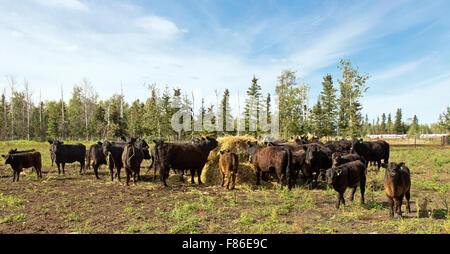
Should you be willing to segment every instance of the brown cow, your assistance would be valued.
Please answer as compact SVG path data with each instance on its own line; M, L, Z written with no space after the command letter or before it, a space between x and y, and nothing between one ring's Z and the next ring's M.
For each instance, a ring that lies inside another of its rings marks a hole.
M18 153L12 154L2 155L2 157L6 159L4 164L10 164L12 169L13 169L13 182L15 182L16 178L18 182L19 180L20 172L21 172L23 168L28 168L33 167L36 171L38 177L42 179L41 167L42 169L42 165L41 154L37 151L33 152Z
M266 147L258 145L257 142L248 142L247 153L249 154L254 166L254 168L256 175L256 184L260 186L260 178L261 172L268 172L275 171L279 183L283 186L288 185L288 188L291 189L295 182L295 174L291 168L292 162L292 155L291 150L287 148L282 146L268 146Z
M404 195L407 201L406 205L406 209L411 213L409 200L410 198L410 185L411 187L410 171L408 167L406 167L404 162L398 164L394 162L390 162L387 166L385 174L384 185L389 204L390 210L390 217L394 217L394 207L396 213L400 216L402 216L401 207Z
M230 150L226 150L228 151L220 151L219 167L221 172L221 185L223 188L225 181L225 175L227 178L227 189L229 189L230 182L232 182L231 190L235 188L235 181L239 163L237 154L230 152Z

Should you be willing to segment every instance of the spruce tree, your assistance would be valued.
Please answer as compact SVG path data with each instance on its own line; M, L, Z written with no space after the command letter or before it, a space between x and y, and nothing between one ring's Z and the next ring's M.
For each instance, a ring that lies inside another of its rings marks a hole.
M323 79L322 84L323 88L319 96L321 104L322 119L323 123L322 128L323 128L322 132L324 136L332 136L336 135L336 125L337 115L336 117L337 109L336 94L337 90L333 86L332 76L328 73Z

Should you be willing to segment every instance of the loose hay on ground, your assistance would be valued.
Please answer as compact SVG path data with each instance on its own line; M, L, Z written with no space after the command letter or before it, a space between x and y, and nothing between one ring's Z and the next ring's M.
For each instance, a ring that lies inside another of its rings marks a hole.
M255 175L252 164L248 162L249 160L249 156L246 151L248 141L252 142L257 141L254 137L246 135L244 136L229 136L221 137L217 139L218 145L215 149L211 151L209 155L207 164L204 166L201 177L202 182L211 185L215 185L220 184L220 170L218 165L220 157L220 151L228 150L237 154L239 158L239 163L238 172L236 178L236 184L251 183L255 183Z

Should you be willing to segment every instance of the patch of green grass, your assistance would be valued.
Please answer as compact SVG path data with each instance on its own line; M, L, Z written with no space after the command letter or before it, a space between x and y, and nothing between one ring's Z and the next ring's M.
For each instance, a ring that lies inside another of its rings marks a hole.
M126 230L127 233L136 233L140 232L140 228L137 225L133 224L131 225L129 225Z
M255 223L255 220L253 218L249 217L248 213L246 212L241 212L239 219L238 218L237 223L244 225L249 225Z
M15 209L20 209L25 207L25 203L29 201L24 199L17 197L10 195L5 195L2 193L0 193L0 207L4 208Z
M7 223L13 221L13 220L12 216L8 216L4 217L4 218L0 220L0 224L5 223Z
M20 214L14 217L15 222L16 221L19 221L25 219L27 216L27 214L21 213Z
M80 221L80 217L79 216L76 212L73 212L69 214L66 217L66 221L71 222L73 221L76 222Z
M215 200L214 197L208 196L201 196L200 199L202 209L206 211L210 211L214 209L215 204Z

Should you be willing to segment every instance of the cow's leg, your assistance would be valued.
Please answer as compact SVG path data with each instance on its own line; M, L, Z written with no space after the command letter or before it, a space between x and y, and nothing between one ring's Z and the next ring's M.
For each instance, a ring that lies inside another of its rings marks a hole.
M166 170L170 170L163 166L160 166L160 179L163 184L163 186L168 187L167 182L166 184L166 179L168 175L166 172L168 171Z
M13 178L12 182L15 182L16 176L16 172L17 171L13 170Z
M62 163L62 172L64 176L65 174L65 163Z
M354 200L354 196L357 188L357 186L353 186L355 187L352 187L352 191L350 201L353 201Z
M402 195L398 198L397 205L397 212L398 216L402 217L402 213L401 209L403 198L404 195Z
M202 168L200 168L196 170L197 172L198 183L199 185L203 184L201 180L201 178Z
M221 172L221 187L225 186L224 185L225 179L225 173L221 170L220 174Z
M185 182L184 178L185 170L184 169L180 170L181 172L180 176L180 180L181 182Z
M229 189L229 187L231 179L231 170L229 170L227 174L227 183L226 188Z
M136 185L137 179L138 177L139 179L139 170L135 171L132 171L133 180L133 184Z
M111 157L110 155L108 161L108 166L110 171L111 181L113 181L114 177L114 162Z
M366 183L366 179L364 176L360 182L360 190L361 196L360 200L361 204L364 204L365 202L365 196L364 198Z
M232 176L232 185L231 189L233 190L235 187L236 176L236 172L233 171Z
M84 174L83 170L85 166L85 161L84 160L80 161L80 175L81 175L83 171L83 175Z
M389 214L391 218L394 217L394 202L393 198L387 195L386 195L388 199L388 203L390 211Z
M156 176L157 169L156 165L152 166L154 167L154 173L153 180L155 181L157 177Z
M341 201L342 201L345 206L345 200L343 198L343 194L342 192L338 192L337 194L337 198L336 209L340 209L339 208Z
M411 213L410 204L410 192L409 190L405 193L406 203L406 210L409 212L407 213Z
M194 178L195 174L195 169L190 169L191 175L191 184L195 184Z
M140 181L141 181L140 172L140 165L137 169L136 176L137 174L137 180Z
M256 185L260 185L260 179L261 171L258 167L256 170Z
M94 172L96 179L99 179L98 172L99 164L98 166L96 162L94 162L93 165Z
M60 163L55 163L57 164L58 174L59 176L61 172L60 169Z
M127 187L129 184L130 176L129 171L126 167L125 169L126 175L126 183Z
M117 173L117 178L120 183L121 178L120 180L120 177L121 168L123 168L121 166L117 166L117 171L116 175Z

